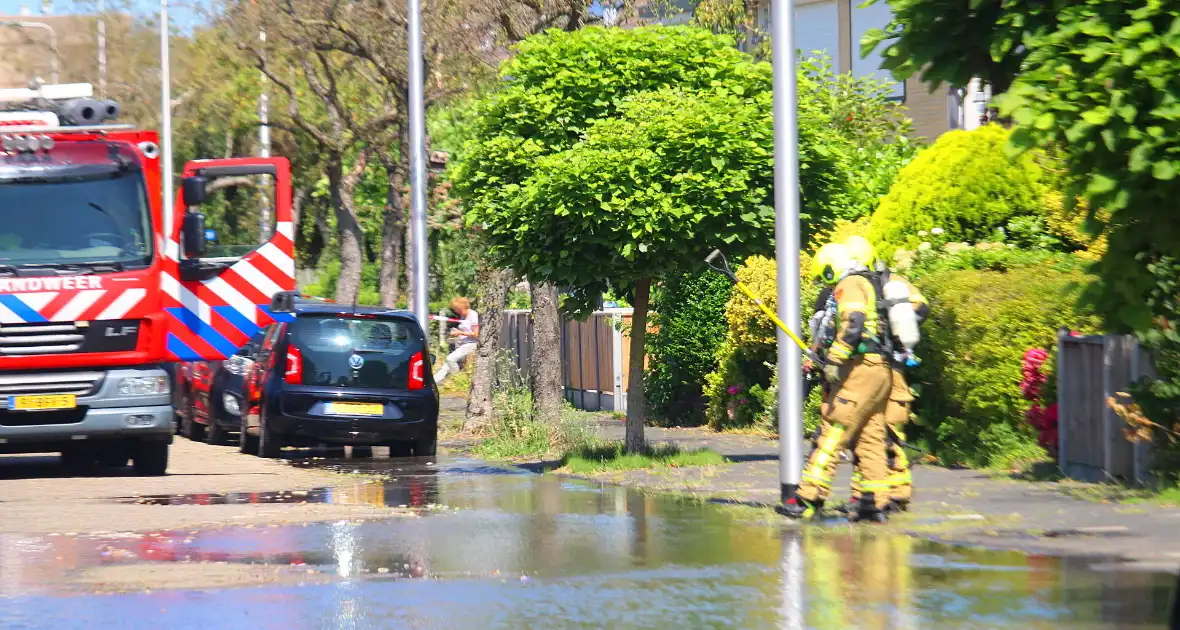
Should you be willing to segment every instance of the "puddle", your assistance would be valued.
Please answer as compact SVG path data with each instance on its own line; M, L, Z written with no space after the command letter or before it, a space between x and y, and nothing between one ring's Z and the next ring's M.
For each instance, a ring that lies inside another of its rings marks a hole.
M781 528L778 519L754 520L765 512L645 494L622 488L505 471L470 461L368 463L383 479L298 493L233 494L139 498L158 505L360 500L413 505L413 494L451 509L417 511L414 516L379 521L320 523L301 526L245 527L100 536L0 537L0 627L7 628L369 628L805 628L956 629L1159 628L1165 621L1176 578L1152 571L1114 572L1100 561L948 546L892 534L884 527ZM94 595L96 584L130 593ZM316 465L352 466L353 460Z

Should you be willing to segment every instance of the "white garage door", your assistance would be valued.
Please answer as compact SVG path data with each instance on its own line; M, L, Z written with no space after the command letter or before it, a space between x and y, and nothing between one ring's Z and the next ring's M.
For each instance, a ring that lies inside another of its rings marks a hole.
M797 5L795 9L796 25L795 29L796 41L796 48L800 50L803 56L813 56L817 50L830 57L833 69L838 71L840 64L840 58L838 27L838 12L836 2L829 0L817 3Z

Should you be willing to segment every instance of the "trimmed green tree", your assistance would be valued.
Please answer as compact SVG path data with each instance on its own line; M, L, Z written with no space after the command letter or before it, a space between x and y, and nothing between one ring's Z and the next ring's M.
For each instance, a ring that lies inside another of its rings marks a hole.
M552 32L521 42L518 55L503 65L503 87L483 104L475 141L467 147L458 183L468 202L469 220L485 229L491 256L503 266L569 289L568 310L584 313L609 284L632 292L634 310L628 399L627 448L642 449L646 408L643 385L643 355L650 286L667 272L695 268L711 247L722 246L737 255L765 245L773 232L770 68L735 49L732 39L689 27L655 27L630 30L590 28L571 33ZM826 161L803 157L815 172L832 175ZM807 142L808 125L801 125L801 146Z

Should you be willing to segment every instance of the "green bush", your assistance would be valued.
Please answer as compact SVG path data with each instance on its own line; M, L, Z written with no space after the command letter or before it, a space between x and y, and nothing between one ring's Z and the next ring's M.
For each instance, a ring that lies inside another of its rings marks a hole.
M910 380L919 393L916 409L920 429L917 434L931 444L943 462L983 466L1006 466L1015 461L1042 457L1033 431L1023 418L1027 405L1019 390L1023 352L1032 347L1054 350L1057 329L1064 326L1083 331L1097 331L1099 323L1097 316L1077 310L1081 288L1091 280L1082 270L1082 262L1075 256L1040 252L1018 253L1011 248L971 250L919 259L912 271L916 283L931 302L931 318L924 327L919 353L923 361Z
M923 239L918 233L940 227L948 240L974 242L994 238L997 228L1005 228L1014 217L1040 215L1043 211L1042 169L1029 154L1011 162L1003 151L1010 133L995 124L972 131L952 131L943 135L930 147L920 153L903 168L872 217L870 238L888 260L898 248L914 249Z
M331 299L335 299L341 264L339 260L329 260L323 264L319 270L317 282L303 287L299 287L300 291L307 295ZM361 305L379 305L380 298L378 289L379 283L379 265L367 264L362 267L362 281L357 303ZM404 295L400 301L404 305Z
M657 332L646 337L650 367L646 375L645 391L653 419L659 423L671 426L696 426L704 423L705 403L702 390L705 375L712 369L715 355L726 333L725 306L730 294L730 281L719 274L711 272L695 272L672 277L653 290L652 323Z

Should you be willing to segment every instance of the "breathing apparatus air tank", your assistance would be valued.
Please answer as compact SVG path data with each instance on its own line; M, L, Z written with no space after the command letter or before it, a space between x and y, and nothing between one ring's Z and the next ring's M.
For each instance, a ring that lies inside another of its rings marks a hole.
M902 345L904 350L898 349L907 366L915 366L918 361L913 351L920 340L920 335L918 327L917 316L910 301L910 293L907 284L898 280L891 280L884 285L883 290L884 297L890 304L888 311L890 330L893 335Z

